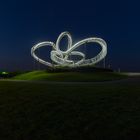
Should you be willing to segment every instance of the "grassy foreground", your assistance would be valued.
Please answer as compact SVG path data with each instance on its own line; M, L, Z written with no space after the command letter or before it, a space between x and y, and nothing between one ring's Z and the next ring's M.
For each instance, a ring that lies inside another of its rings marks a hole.
M122 74L111 72L95 72L89 73L73 72L69 72L53 73L49 73L45 71L32 71L34 72L30 72L18 75L12 79L21 80L39 80L43 81L43 80L47 81L51 81L66 82L88 82L105 81L116 80L124 78L126 78L126 76Z
M63 84L22 82L12 82L0 81L0 140L67 140L103 140L107 139L112 140L119 140L140 139L139 131L140 129L140 83L123 83L117 84L113 83L87 84Z

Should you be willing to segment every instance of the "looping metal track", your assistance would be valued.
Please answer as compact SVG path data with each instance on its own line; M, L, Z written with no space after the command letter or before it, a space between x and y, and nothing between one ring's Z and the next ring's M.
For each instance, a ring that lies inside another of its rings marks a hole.
M96 64L97 63L104 59L107 54L107 46L106 42L102 39L101 38L97 38L93 37L82 40L73 45L72 40L72 38L69 32L64 32L60 34L55 44L52 42L43 42L39 43L32 47L31 52L31 54L35 60L36 60L40 63L50 67L64 66L73 67L87 66ZM81 52L77 51L73 51L82 45L88 43L98 43L102 48L102 49L99 54L92 58L88 59L85 58L85 54ZM42 59L38 57L35 53L36 50L45 46L51 46L52 48L52 50L50 54L51 60L56 64L53 64ZM66 51L62 51L59 46L60 46L60 42L66 35L68 39L68 46ZM81 59L80 60L75 62L74 60L70 59L70 55L71 57L72 55L76 56L80 56Z

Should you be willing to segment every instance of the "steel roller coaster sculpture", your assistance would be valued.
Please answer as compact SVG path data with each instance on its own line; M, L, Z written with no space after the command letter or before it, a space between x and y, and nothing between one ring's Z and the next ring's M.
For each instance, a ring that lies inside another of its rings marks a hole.
M106 42L102 39L101 38L97 38L93 37L82 40L73 45L72 40L72 38L69 32L64 32L60 34L56 42L56 44L52 42L46 41L48 42L43 42L39 43L32 47L31 52L32 57L40 63L53 68L60 66L75 67L88 66L93 65L99 62L105 58L107 54L107 46ZM82 45L86 44L87 43L98 43L102 48L102 49L99 54L92 58L88 59L86 59L85 54L81 52L77 51L73 51ZM53 63L48 62L38 57L35 53L36 50L45 46L50 46L52 47L52 51L50 53L50 57L53 62ZM60 46L60 41L65 37L69 38L68 39L68 44L67 49L66 51L62 51L59 46ZM73 55L75 56L79 56L81 59L77 61L71 59L71 58L69 57Z

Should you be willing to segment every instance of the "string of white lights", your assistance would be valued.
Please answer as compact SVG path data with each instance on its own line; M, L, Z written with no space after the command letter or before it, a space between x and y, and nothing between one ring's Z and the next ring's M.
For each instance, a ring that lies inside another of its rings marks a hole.
M31 54L35 60L36 60L40 63L50 67L65 66L71 67L75 67L84 66L93 65L99 62L104 59L107 54L107 46L106 42L102 39L101 38L97 38L93 37L82 40L73 45L72 40L72 38L69 32L64 32L60 34L55 44L52 42L43 42L39 43L32 47L31 52ZM81 52L77 51L73 51L82 45L88 43L98 43L102 48L102 49L99 54L94 57L89 59L85 59L85 54ZM45 46L51 46L53 48L50 54L50 56L51 60L56 64L53 64L42 59L38 57L35 53L36 50ZM66 35L68 39L68 46L66 51L62 51L60 48L60 42ZM70 59L70 55L71 57L72 55L81 57L82 58L78 61L77 61Z

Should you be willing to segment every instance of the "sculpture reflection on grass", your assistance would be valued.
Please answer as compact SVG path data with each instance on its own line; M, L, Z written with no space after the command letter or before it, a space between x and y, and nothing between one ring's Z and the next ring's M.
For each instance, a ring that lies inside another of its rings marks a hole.
M60 34L56 42L56 44L52 42L46 41L48 42L43 42L39 43L32 47L31 52L31 54L35 60L36 60L40 63L53 68L61 66L71 67L75 67L88 66L96 64L105 58L107 54L107 46L106 42L102 39L101 38L97 38L93 37L85 39L80 41L75 44L72 43L72 38L69 32L64 32ZM85 54L79 51L75 51L75 49L76 49L82 45L86 44L87 43L98 43L102 48L102 49L98 55L92 58L88 59L85 58ZM52 51L50 53L50 57L53 63L48 62L38 57L35 53L36 50L45 46L50 46L52 47ZM60 42L66 35L68 39L68 46L66 51L62 51L59 46L60 46ZM77 61L73 60L70 56L79 56L81 59Z

